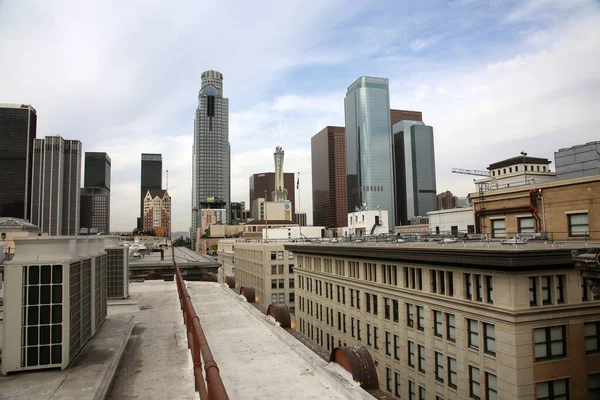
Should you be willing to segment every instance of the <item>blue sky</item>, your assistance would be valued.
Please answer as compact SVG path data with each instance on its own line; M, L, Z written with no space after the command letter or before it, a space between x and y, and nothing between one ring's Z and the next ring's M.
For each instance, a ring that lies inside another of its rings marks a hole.
M591 0L320 1L265 1L260 3L232 1L108 1L98 2L60 1L49 2L0 0L0 102L32 104L38 110L38 137L57 134L82 141L85 151L107 151L113 160L112 229L123 230L134 228L139 198L140 153L162 152L174 204L173 230L188 230L191 211L191 148L193 140L193 121L202 70L215 69L224 73L224 93L230 100L230 138L232 149L232 200L247 200L249 175L273 169L272 152L277 145L286 149L285 171L302 173L300 210L312 216L310 150L310 137L327 125L344 125L343 99L347 87L360 75L389 77L392 108L422 110L425 122L434 127L438 192L448 189L461 197L473 190L472 177L450 174L451 167L482 169L491 163L526 151L533 156L552 158L557 149L600 139L597 128L600 124L600 2Z

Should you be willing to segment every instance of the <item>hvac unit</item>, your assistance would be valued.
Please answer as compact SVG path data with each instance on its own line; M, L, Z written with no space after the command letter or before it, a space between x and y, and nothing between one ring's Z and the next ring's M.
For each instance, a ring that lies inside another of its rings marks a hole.
M103 250L103 241L98 239L88 239L84 237L51 237L15 238L15 257L5 264L5 287L2 373L47 368L66 368L77 356L86 343L98 330L106 317L106 255Z
M120 246L108 247L105 249L107 254L107 295L109 299L127 299L129 296L129 264L128 249Z

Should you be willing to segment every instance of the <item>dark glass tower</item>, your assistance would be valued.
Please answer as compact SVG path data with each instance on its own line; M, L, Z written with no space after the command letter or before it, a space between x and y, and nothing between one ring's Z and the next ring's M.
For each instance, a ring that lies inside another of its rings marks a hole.
M30 219L33 141L36 137L37 114L34 108L29 105L0 104L0 217L12 217Z
M99 232L108 234L110 231L110 197L111 175L111 160L107 153L101 152L85 152L85 159L84 187L81 191L81 197L80 228L95 229Z
M104 152L85 152L85 159L84 187L90 188L93 187L101 187L110 190L111 182L111 158Z
M138 229L143 229L144 199L149 189L150 190L162 190L162 154L149 154L143 153L141 156L141 181L140 204L140 216L138 220Z

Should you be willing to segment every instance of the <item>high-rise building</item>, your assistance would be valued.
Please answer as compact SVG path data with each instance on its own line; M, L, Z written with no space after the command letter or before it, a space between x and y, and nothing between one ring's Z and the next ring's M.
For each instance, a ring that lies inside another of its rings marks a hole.
M313 212L313 226L324 226L328 228L337 227L345 227L347 223L348 205L346 157L346 139L344 127L328 126L311 138L312 184Z
M223 76L219 71L210 70L202 73L202 82L198 97L198 106L196 110L194 124L194 139L192 159L192 234L195 235L202 222L199 210L204 208L202 204L206 202L216 201L224 204L223 208L230 214L230 197L231 191L230 168L230 147L228 131L229 111L229 99L223 97ZM231 216L227 214L227 221L231 222Z
M295 214L294 213L294 217L293 222L299 225L300 226L307 226L307 214L304 212L299 212ZM313 226L315 225L313 222Z
M9 217L30 219L32 164L33 141L36 137L37 117L36 111L31 105L11 104L0 104L0 217Z
M84 188L85 187L89 188L94 187L101 187L110 190L111 186L111 158L104 152L85 152ZM162 163L161 168L162 170Z
M106 153L100 152L85 152L84 188L81 189L80 214L80 228L92 229L94 228L99 232L107 234L110 232L110 197L111 175L111 159Z
M80 224L80 197L82 146L81 142L77 140L66 140L59 136L46 136L45 139L35 139L33 147L31 222L40 227L41 231L53 236L60 235L77 235Z
M448 190L444 192L437 195L437 210L453 209L458 207L458 197L454 196L452 192Z
M144 199L144 217L143 230L150 230L159 228L163 235L156 234L156 236L170 236L170 229L171 225L170 221L171 215L171 199L167 191L162 189L158 190L154 189L148 191Z
M387 78L361 77L348 87L345 101L346 160L347 170L348 211L351 212L358 208L377 209L388 210L388 223L390 227L394 226L395 216L392 141L391 132L389 90L389 82Z
M231 202L230 207L231 224L236 225L238 225L244 222L245 222L244 216L245 206L245 202L241 201L243 202Z
M266 193L266 201L275 201L272 195L275 190L275 172L265 172L251 175L249 179L249 205L250 213L252 213L253 203L256 200L260 198L265 198L265 191ZM292 211L293 216L295 213L295 190L294 173L284 173L284 186L288 193L288 199L291 203Z
M600 174L600 141L595 141L584 144L573 146L569 148L563 148L554 153L556 174L556 179L559 180L596 175Z
M422 112L420 111L403 110L391 109L390 112L391 126L392 126L401 121L422 121Z
M434 147L433 128L424 124L423 121L403 120L393 125L392 129L394 141L395 188L396 208L396 225L407 225L412 218L418 216L426 216L428 211L434 211L437 205L436 194L435 158Z
M149 190L162 190L162 154L149 154L143 153L141 156L141 180L140 203L140 217L138 220L138 229L143 229L144 209L144 198Z

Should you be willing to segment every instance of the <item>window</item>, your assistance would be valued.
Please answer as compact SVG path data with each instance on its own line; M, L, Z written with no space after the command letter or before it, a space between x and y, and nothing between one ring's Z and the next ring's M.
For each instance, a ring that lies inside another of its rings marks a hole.
M294 259L294 253L290 251L288 253L288 259Z
M476 301L482 301L483 299L483 285L482 276L478 274L476 274L475 276L474 274L476 286Z
M529 294L530 306L536 306L537 304L537 277L529 277Z
M430 270L431 291L433 293L437 293L437 281L436 277L437 275L437 271L435 270Z
M448 383L449 387L456 389L457 387L457 364L456 359L452 358L453 357L448 357Z
M452 314L448 314L446 315L447 323L447 340L454 342L455 342L456 338L456 333L455 316Z
M372 295L372 306L373 313L374 315L378 315L378 296L376 295Z
M283 251L278 251L277 254L277 259L279 260L283 260Z
M280 274L284 274L284 265L278 265L278 273Z
M442 312L436 311L433 312L434 320L434 335L441 338L442 336L443 329Z
M394 359L399 361L400 357L399 337L398 335L394 335Z
M295 293L289 293L289 302L291 303L295 302Z
M272 294L271 297L271 303L276 304L277 302L277 294Z
M486 290L486 302L490 304L493 304L493 280L492 276L487 276L486 274L485 278Z
M395 387L394 394L396 397L400 397L401 389L401 381L400 374L396 372L394 372L394 379Z
M371 312L371 296L369 293L365 293L365 298L366 312L369 313Z
M485 384L486 396L487 400L497 400L498 397L497 392L497 376L487 372L485 374Z
M294 272L294 264L288 264L288 273L290 274Z
M283 279L279 279L278 284L279 289L284 289L284 284L285 280Z
M534 329L535 357L535 360L538 361L567 356L566 355L565 326L557 326L555 327L550 327Z
M495 219L491 221L492 225L492 237L495 238L504 238L506 235L505 224L505 220L503 219Z
M588 375L588 399L599 399L600 397L600 373L595 373L597 374L592 374Z
M525 217L517 219L518 233L533 233L535 232L534 223L534 218L532 217Z
M408 366L413 367L415 366L415 347L414 342L410 341L408 341Z
M584 323L584 328L585 346L586 354L590 354L599 352L600 348L600 321Z
M273 280L271 280L271 288L273 289L277 289L277 280L275 279Z
M289 278L288 282L289 284L289 288L291 289L295 287L294 284L294 278Z
M480 371L479 369L469 365L469 388L470 386L469 393L471 398L476 399L481 399Z
M424 331L424 308L421 306L417 306L417 318L418 322L417 329L421 331Z
M271 273L272 275L276 275L277 273L277 266L275 265L271 265Z
M435 353L435 379L438 381L443 383L444 379L444 370L443 372L444 367L443 365L444 359L443 354L436 352Z
M495 325L490 324L486 323L483 323L484 339L484 349L485 353L492 355L496 355L495 329Z
M361 308L360 305L360 291L358 290L356 290L356 305L358 310L362 309Z
M360 320L357 319L357 337L358 341L361 341L361 329Z
M385 333L385 340L386 342L385 347L385 351L386 355L391 356L391 333L387 331Z
M426 397L426 389L424 387L420 386L419 387L419 400L427 400Z
M350 289L350 306L353 307L354 307L354 289Z
M570 400L569 383L568 379L562 379L560 380L551 381L536 384L536 400Z
M375 349L379 349L378 344L378 327L374 326L373 327L373 335L374 343L373 341L374 347Z
M472 300L472 287L471 274L465 273L464 275L465 285L465 289L466 299Z
M478 321L467 319L468 327L468 332L469 338L468 343L469 347L477 349L479 349L479 326Z
M277 258L277 252L275 251L271 251L271 260L276 260Z
M388 367L386 367L386 390L391 393L392 391L392 372L390 368Z
M447 271L446 274L446 279L448 283L448 296L453 296L454 292L453 271Z
M414 308L412 304L406 304L407 308L407 326L412 328L413 326L414 328Z
M541 285L542 303L543 305L547 305L552 304L551 283L551 276L542 276L541 279Z
M418 349L419 363L418 367L419 371L425 373L425 361L426 363L425 354L425 350L424 346L418 345Z
M399 304L398 300L392 300L393 312L393 321L395 322L399 322Z
M556 300L557 304L563 304L564 302L564 283L566 279L566 275L556 275L555 277L556 289Z
M354 338L355 336L355 321L354 317L351 317L351 337Z
M386 320L390 320L390 299L388 298L384 298L384 315Z
M372 345L371 336L371 325L367 323L367 345L371 346Z
M409 380L409 400L416 400L416 385L413 380Z
M568 226L569 236L585 236L589 233L588 214L586 213L580 213L576 214L568 214Z
M285 293L282 293L278 294L278 297L279 303L285 303Z

